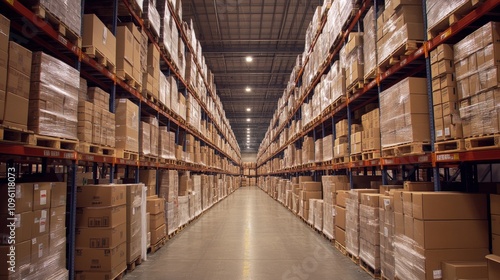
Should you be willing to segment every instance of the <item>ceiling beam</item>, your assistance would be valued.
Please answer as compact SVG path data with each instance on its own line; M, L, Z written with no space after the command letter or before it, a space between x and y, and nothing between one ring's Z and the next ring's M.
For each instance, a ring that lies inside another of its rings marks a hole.
M217 46L209 47L211 46L203 47L203 54L206 55L217 54L232 55L237 54L241 55L256 54L290 54L295 56L304 52L303 45L299 48L260 48L256 47L252 48L248 48L248 46L234 47L225 47Z
M242 72L231 71L233 72L225 73L215 73L213 74L217 77L232 76L244 76L246 75L257 76L266 75L264 76L271 75L291 75L291 73L289 72L248 72L240 71Z

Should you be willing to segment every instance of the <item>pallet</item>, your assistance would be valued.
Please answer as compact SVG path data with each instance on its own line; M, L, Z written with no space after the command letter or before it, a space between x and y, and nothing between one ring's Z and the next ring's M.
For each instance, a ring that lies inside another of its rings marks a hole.
M493 149L500 148L500 134L495 134L491 135L485 135L472 137L465 139L465 146L466 150L478 150Z
M410 40L405 41L407 42L402 42L401 45L386 58L380 62L378 66L379 68L379 72L384 72L389 68L398 63L402 60L404 59L410 54L418 49L423 43L422 41Z
M124 70L120 69L118 70L116 70L116 76L122 80L129 86L135 89L139 92L142 92L142 83L138 81L137 81L128 73Z
M166 239L167 241L166 237L163 237L162 239L155 244L153 245L151 245L150 249L150 253L153 254L160 249L166 244Z
M436 153L458 152L466 150L465 149L465 140L463 139L452 139L454 140L449 140L437 142L434 145Z
M139 154L136 152L132 152L121 149L116 149L116 157L119 158L130 160L138 160L139 158Z
M362 269L369 274L372 278L376 279L380 279L381 275L381 270L380 268L376 269L372 267L366 262L362 259L360 259L359 264L360 268Z
M135 260L130 263L127 264L127 271L130 271L131 272L135 270L136 266L141 265L142 263L142 257L139 255Z
M162 158L158 158L158 162L163 164L167 164L174 165L176 164L176 160L174 159L168 159Z
M159 35L152 27L151 21L148 19L144 19L144 27L149 30L152 35L153 38L156 43L157 43L161 40L159 40Z
M451 26L460 20L463 16L467 14L475 8L484 1L480 0L470 0L463 4L462 6L458 7L448 15L431 27L429 27L427 32L429 40L437 36Z
M321 235L329 241L332 242L334 241L334 238L329 236L325 233L324 232L323 230L321 234Z
M336 249L340 251L342 254L346 256L347 255L347 251L345 246L341 245L338 241L335 241L334 245Z
M358 80L356 81L348 87L347 86L346 91L349 97L350 97L360 90L364 88L365 85L364 80Z
M33 144L34 146L51 148L63 150L69 150L74 151L77 149L78 145L78 140L67 139L54 137L35 134L34 135L35 142L34 140Z
M115 64L107 59L103 54L101 54L103 53L93 46L83 46L82 51L88 55L90 57L94 59L100 64L104 67L108 69L111 73L115 74L116 72L116 68Z
M92 154L105 155L110 156L114 156L116 152L115 148L108 147L94 144L85 142L80 142L78 145L77 151L81 153Z
M366 151L362 153L363 160L368 160L377 159L381 157L381 155L380 150L373 150L371 151Z
M352 254L346 250L346 256L353 262L357 265L359 265L360 261L359 257Z
M346 156L342 157L334 158L334 163L338 164L347 163L349 162L350 158L349 156Z
M156 156L144 155L140 155L139 159L140 161L151 162L156 163L158 161L158 157Z
M124 277L126 273L126 269L123 270L123 271L118 274L115 278L111 279L112 280L120 280L124 279Z
M7 142L11 142L20 143L28 145L34 145L35 141L33 131L26 130L17 128L15 127L5 126L1 125L3 126L0 126L0 141Z
M43 19L51 25L58 33L60 35L77 47L80 48L82 47L82 39L80 35L76 32L72 30L56 16L42 5L38 4L34 6L33 5L32 9L35 15Z
M351 155L350 158L350 162L355 162L363 160L363 155L361 154L354 154L356 155Z
M368 73L364 75L364 82L365 84L369 84L371 81L375 79L378 71L377 67L376 67L373 69Z
M430 143L426 142L410 142L412 143L403 144L395 146L384 148L382 150L382 157L389 157L409 155L421 155L431 151L431 147Z

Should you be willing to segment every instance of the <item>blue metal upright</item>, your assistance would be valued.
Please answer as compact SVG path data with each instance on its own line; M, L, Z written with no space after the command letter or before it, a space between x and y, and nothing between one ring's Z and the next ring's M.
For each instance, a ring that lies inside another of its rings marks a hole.
M72 179L68 185L67 196L67 205L66 209L67 211L67 252L66 250L67 258L67 268L69 272L69 279L75 279L75 261L76 227L76 210L77 200L76 179L77 161L71 161L70 169L68 171L68 176Z

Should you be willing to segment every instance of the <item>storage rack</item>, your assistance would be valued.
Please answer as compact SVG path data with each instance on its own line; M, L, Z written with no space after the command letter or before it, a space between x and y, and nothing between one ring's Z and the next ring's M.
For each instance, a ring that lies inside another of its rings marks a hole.
M69 271L70 279L74 279L76 212L76 178L77 170L93 171L94 180L99 179L97 174L108 174L111 184L118 168L123 168L125 177L138 182L140 168L161 170L171 169L196 173L240 176L241 155L239 146L226 118L219 118L223 121L219 124L214 114L210 112L196 91L187 83L167 56L160 48L151 31L147 29L144 21L134 10L132 3L127 0L112 0L98 1L100 5L113 14L101 14L114 35L118 22L132 22L147 34L149 41L161 52L161 71L168 76L173 75L184 95L191 94L202 108L202 119L213 125L219 137L232 148L230 152L226 151L182 119L172 111L145 97L121 79L83 52L77 42L72 41L60 34L42 19L38 17L26 6L17 0L1 0L0 5L1 14L10 19L11 25L11 37L19 42L30 50L43 50L79 70L82 77L91 83L100 87L110 94L110 112L115 112L115 98L127 98L139 106L139 115L148 115L157 117L161 125L166 125L170 131L175 131L177 144L185 146L185 137L188 132L199 140L203 146L207 146L215 151L215 154L225 158L234 167L232 172L214 167L209 167L196 163L189 163L173 159L164 163L135 159L127 159L104 155L81 153L74 150L70 150L31 146L20 143L0 141L0 158L4 159L8 166L16 167L18 179L35 177L39 180L48 180L47 176L57 171L57 181L68 181L67 236L67 267ZM188 52L195 53L182 26L181 22L171 3L167 0L169 9L174 18L176 25ZM225 116L223 109L217 101L217 96L207 82L207 78L202 75L205 86L217 109L218 116ZM85 2L91 3L91 0L82 0L82 19L85 12ZM202 73L200 64L195 60L197 70Z
M381 92L407 77L427 77L429 108L433 105L432 97L429 53L443 43L455 43L474 31L479 26L497 18L500 2L496 0L487 0L481 3L470 12L437 36L431 39L425 40L422 46L409 54L406 59L394 65L387 70L376 75L375 79L347 98L345 102L334 106L330 105L322 114L301 132L285 141L284 145L279 145L279 137L292 120L300 120L300 107L306 100L310 99L316 86L320 81L322 75L328 73L330 67L334 61L338 59L340 50L347 41L349 34L354 31L362 31L362 19L370 7L374 6L376 15L380 1L365 0L359 2L359 8L348 24L347 29L341 33L341 40L331 47L327 59L317 71L316 77L300 99L297 105L281 125L277 116L283 112L284 106L278 108L277 113L271 124L265 139L259 150L257 162L259 176L266 176L273 175L286 177L311 173L315 176L319 174L348 174L352 179L353 175L381 174L383 184L387 184L391 175L402 173L402 180L417 181L421 172L429 182L434 178L443 178L434 180L435 191L442 190L445 184L452 183L461 174L461 190L472 190L478 182L477 165L482 164L492 164L500 162L500 149L474 150L460 152L442 153L436 153L434 147L435 133L432 108L430 109L430 118L431 144L432 150L420 155L411 155L391 157L342 163L334 163L326 162L309 164L267 172L262 170L262 166L276 158L281 159L287 146L299 143L304 136L309 135L315 140L326 132L332 133L335 138L335 123L340 120L347 119L349 128L348 137L350 146L352 115L354 111L370 103L378 103L378 97ZM302 66L295 80L295 86L284 95L285 104L296 87L300 86L301 77L309 60L309 55ZM307 53L311 52L317 42L326 22L326 12L325 12L310 48ZM426 17L426 1L422 0L424 20ZM426 19L424 21L424 34L427 34ZM276 130L272 136L271 129ZM272 151L273 146L279 147Z

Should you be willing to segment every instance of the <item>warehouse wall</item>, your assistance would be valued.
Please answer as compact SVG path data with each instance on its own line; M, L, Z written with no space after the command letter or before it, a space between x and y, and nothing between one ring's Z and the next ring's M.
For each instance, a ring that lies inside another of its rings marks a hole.
M255 153L243 153L241 154L242 160L242 162L256 162L257 158L257 154Z

